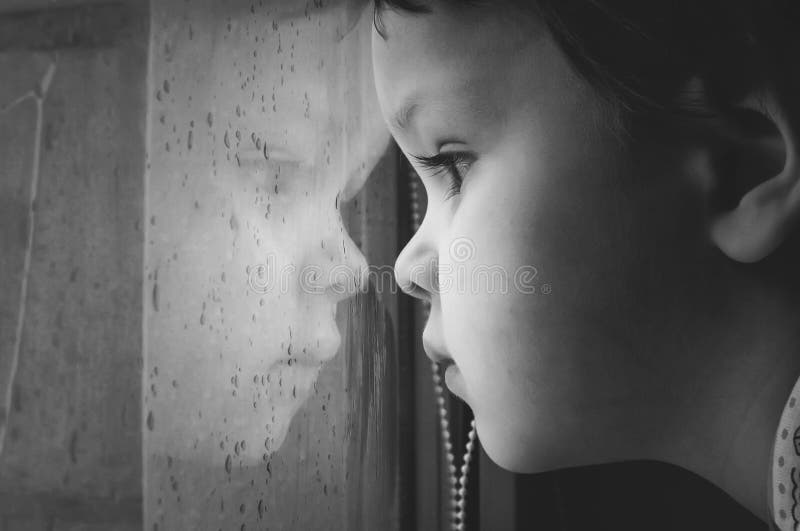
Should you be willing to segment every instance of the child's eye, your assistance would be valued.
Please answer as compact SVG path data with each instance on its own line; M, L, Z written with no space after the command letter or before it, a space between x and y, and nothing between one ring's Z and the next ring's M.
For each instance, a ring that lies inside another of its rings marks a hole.
M438 174L442 172L446 172L450 182L445 194L444 201L460 193L464 177L469 170L474 158L472 154L464 152L441 152L432 156L410 155L421 167L434 170L434 175Z

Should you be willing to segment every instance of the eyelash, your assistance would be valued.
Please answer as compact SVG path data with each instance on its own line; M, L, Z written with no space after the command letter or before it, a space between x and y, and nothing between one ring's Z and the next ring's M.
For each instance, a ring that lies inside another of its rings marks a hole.
M461 152L440 152L433 156L411 155L412 158L422 167L427 169L434 170L433 175L436 175L442 172L447 172L450 180L450 183L445 194L444 201L460 193L462 184L465 176L459 170L459 165L467 163L471 163L471 158L468 154Z

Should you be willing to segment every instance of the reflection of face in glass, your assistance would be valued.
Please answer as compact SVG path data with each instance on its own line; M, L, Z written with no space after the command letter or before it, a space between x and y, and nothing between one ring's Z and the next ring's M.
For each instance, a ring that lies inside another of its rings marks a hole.
M230 17L228 11L218 19L192 23L191 53L184 58L174 36L166 32L162 49L173 54L158 74L153 143L164 148L152 154L154 171L149 184L154 228L150 256L158 302L150 319L180 320L164 327L182 334L151 338L152 379L173 383L165 389L171 404L162 414L171 417L168 438L192 440L205 433L207 450L216 456L219 450L258 459L280 447L292 416L307 398L323 363L335 356L341 341L335 318L337 303L355 294L364 281L367 261L344 229L340 212L341 203L358 190L388 142L370 83L353 84L353 79L370 79L367 41L371 23L367 16L342 38L347 22L320 24L319 16L279 19L264 15ZM159 411L152 409L153 437L159 437ZM156 391L147 399L157 405L162 395ZM191 64L202 56L204 65ZM189 412L175 419L175 411Z

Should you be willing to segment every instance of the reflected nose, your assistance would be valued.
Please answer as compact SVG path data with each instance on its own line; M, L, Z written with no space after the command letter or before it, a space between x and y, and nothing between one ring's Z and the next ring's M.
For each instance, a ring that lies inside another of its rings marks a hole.
M426 222L430 218L426 218L422 225L401 252L396 260L394 271L398 286L406 293L414 297L430 302L437 291L438 277L438 260L436 250L431 237L431 224Z

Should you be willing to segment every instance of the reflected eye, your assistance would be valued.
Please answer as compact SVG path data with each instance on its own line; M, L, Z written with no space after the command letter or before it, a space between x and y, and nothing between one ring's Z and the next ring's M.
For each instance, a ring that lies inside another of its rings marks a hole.
M472 154L465 152L441 152L432 156L410 155L420 166L433 171L434 176L446 171L449 181L450 181L443 200L447 200L460 193L462 184L466 174L469 170L474 159Z

